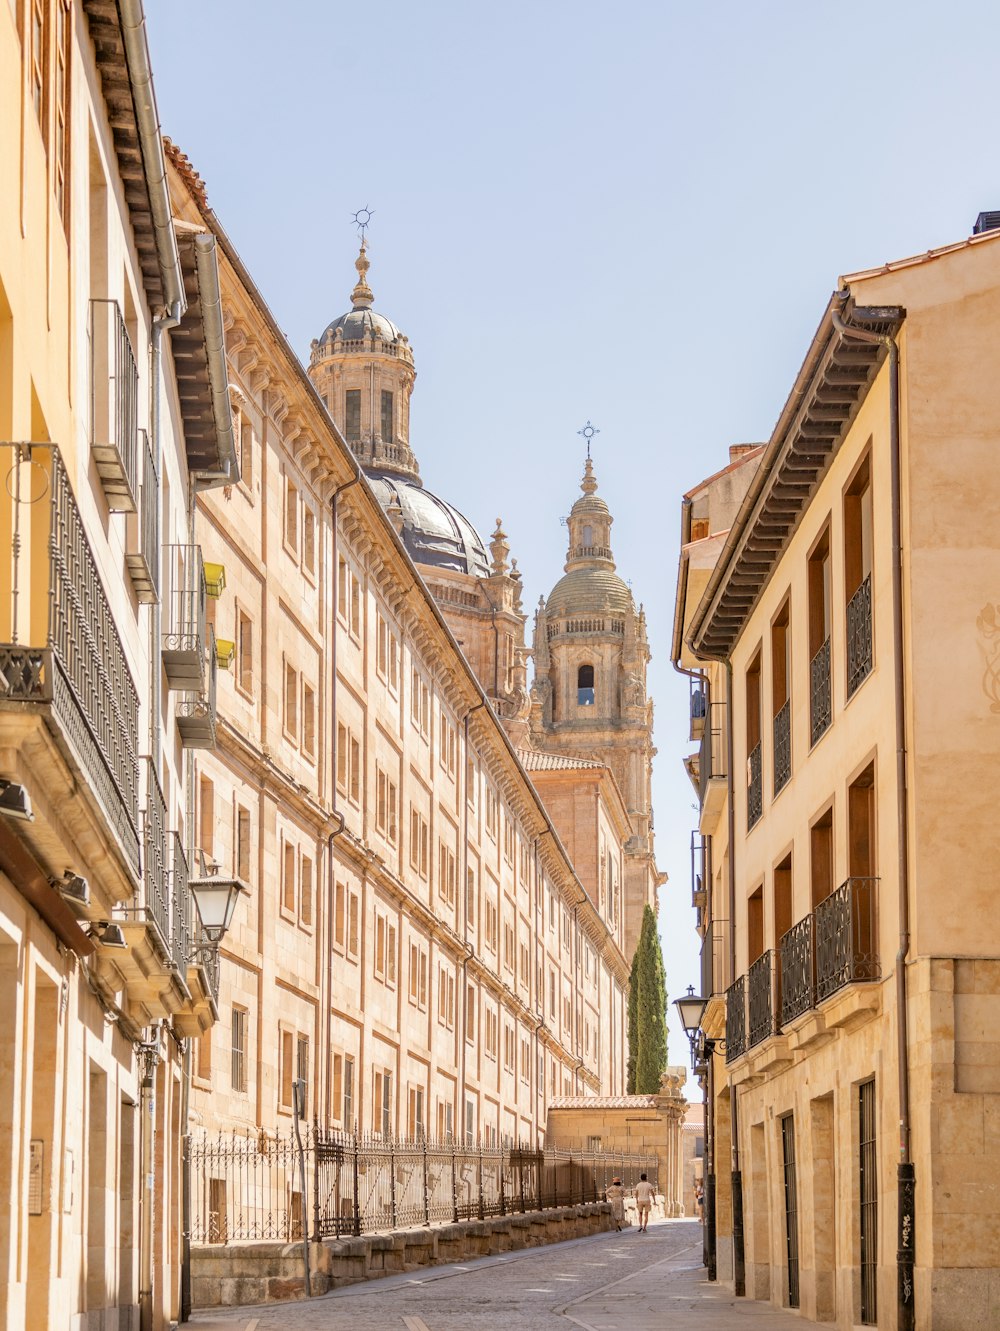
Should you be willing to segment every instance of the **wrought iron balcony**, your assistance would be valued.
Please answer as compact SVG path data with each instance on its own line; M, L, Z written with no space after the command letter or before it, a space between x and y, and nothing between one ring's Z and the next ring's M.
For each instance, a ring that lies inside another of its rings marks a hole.
M161 554L159 530L159 485L155 463L146 431L139 431L142 472L139 507L136 519L130 520L129 543L132 548L126 554L126 562L139 601L143 603L156 603L159 599L159 567Z
M815 969L814 916L810 914L793 926L780 940L781 1023L783 1027L815 1005Z
M135 512L138 489L138 372L129 334L118 301L91 299L89 324L91 385L90 416L92 453L110 510Z
M852 877L845 882L815 908L816 982L817 1000L821 1001L841 988L852 983L876 981L881 978L877 936L877 911L878 879L870 877Z
M726 706L725 702L713 702L709 704L702 734L699 752L699 795L703 807L708 795L710 782L714 779L723 781L727 779Z
M138 724L138 697L120 637L57 446L48 444L4 444L6 481L0 493L3 527L11 536L11 552L0 578L0 710L23 715L26 704L40 708L70 764L81 774L81 788L96 799L134 877L139 873L138 762L135 747Z
M707 838L696 832L691 833L691 867L692 905L697 909L702 909L706 906L708 886L707 876Z
M847 697L850 698L872 670L873 660L871 595L871 575L869 574L862 582L848 603L847 610Z
M746 1000L746 977L744 974L734 981L726 991L726 1063L732 1062L747 1051Z
M155 926L157 933L156 942L165 958L169 958L171 948L170 903L167 856L166 805L153 759L147 757L145 761L147 776L147 802L143 817L144 829L144 846L143 903L141 908L147 921Z
M762 752L760 742L749 754L748 763L747 813L747 827L749 831L762 816Z
M730 970L728 921L713 919L702 940L701 959L701 994L708 997L725 992L731 980Z
M790 700L786 701L774 717L773 725L774 793L776 796L791 777Z
M213 628L209 627L207 649L207 681L203 691L185 694L177 706L176 713L177 727L184 748L214 748L216 743L216 726L217 714L216 699L218 662Z
M749 1019L748 1047L753 1047L777 1033L775 1018L775 983L777 975L774 950L767 950L752 963L747 974Z
M175 832L170 834L172 857L171 881L172 941L171 953L174 967L184 976L192 954L191 900L188 887L189 871L186 857L180 835Z
M163 662L169 688L201 692L205 686L206 642L206 588L201 547L196 545L170 545L166 549L168 588L163 629L162 648Z
M703 675L689 677L689 709L690 723L689 740L701 740L705 730L707 709L706 681Z
M830 726L832 718L832 703L830 662L831 656L829 636L813 657L810 668L811 741L814 745Z

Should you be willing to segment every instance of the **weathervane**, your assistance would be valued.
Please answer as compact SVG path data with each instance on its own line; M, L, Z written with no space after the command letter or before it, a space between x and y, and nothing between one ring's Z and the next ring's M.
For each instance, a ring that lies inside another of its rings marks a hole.
M591 456L591 443L594 436L601 432L598 428L593 426L588 418L586 425L576 432L581 436L585 438L587 446L587 456L589 460Z
M364 243L366 236L366 232L375 211L366 206L356 211L352 216L352 221L357 227L359 235Z

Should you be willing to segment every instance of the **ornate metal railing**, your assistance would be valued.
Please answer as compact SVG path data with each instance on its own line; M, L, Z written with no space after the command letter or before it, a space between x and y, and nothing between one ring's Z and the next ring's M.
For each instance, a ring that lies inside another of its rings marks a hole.
M773 950L767 950L750 965L747 975L749 1021L748 1038L748 1047L753 1047L776 1033L774 993L775 970Z
M746 975L737 978L726 991L726 1063L731 1062L747 1051L746 998Z
M136 547L126 552L126 562L140 601L144 603L156 603L159 598L160 563L161 551L160 545L159 484L155 462L147 432L139 430L139 451L142 464L142 474L138 512L138 531L129 543Z
M138 371L126 325L117 300L91 299L90 305L91 385L91 448L110 508L114 511L134 511L138 487Z
M708 927L702 942L701 957L701 994L707 996L724 993L730 982L730 967L728 922L724 920L714 919Z
M827 638L814 656L810 665L811 743L815 744L830 726L832 718L832 705L830 659L831 655L830 640Z
M759 742L749 754L748 763L747 808L747 826L748 830L752 828L760 818L762 814L762 752L761 745Z
M699 787L700 803L704 805L710 781L714 778L725 779L728 773L726 734L726 705L724 701L709 703L702 733L699 751Z
M862 581L847 605L847 696L849 699L872 670L873 660L871 595L871 574Z
M313 1128L303 1128L301 1157L293 1132L193 1137L186 1147L192 1194L191 1242L216 1243L262 1239L299 1240L310 1217L312 1239L386 1231L407 1227L547 1209L603 1200L612 1178L620 1177L627 1193L644 1173L657 1189L658 1169L656 1155L613 1151L536 1150L520 1144L464 1145L420 1137L407 1140ZM302 1197L300 1162L305 1166L307 1197Z
M168 583L162 641L164 665L169 687L201 690L204 686L206 616L207 593L201 547L197 545L172 545L165 548L168 570Z
M169 838L172 844L171 893L172 925L172 960L183 977L192 955L191 938L191 904L188 886L189 869L180 834L175 832Z
M12 536L11 553L0 588L6 588L9 604L0 606L0 620L10 637L0 644L0 704L47 704L116 834L132 871L139 872L138 793L138 694L58 448L53 445L15 444L2 446L11 450L2 502ZM38 567L47 525L47 575ZM47 591L47 611L39 614L46 601L37 591L41 579ZM30 512L30 530L22 530Z
M778 793L790 779L791 771L790 700L786 700L774 717L773 728L774 794Z
M781 1022L783 1026L815 1005L814 917L811 913L791 928L780 940Z
M218 660L214 627L208 626L206 647L207 677L203 691L186 693L177 704L176 712L178 729L185 747L194 748L214 748L216 741Z
M153 923L158 931L160 945L164 955L169 955L171 943L170 912L170 892L168 886L166 807L154 760L148 756L145 760L147 779L147 801L143 816L144 839L143 910L147 920Z
M845 882L815 908L816 983L817 1001L824 999L848 984L878 980L881 976L877 931L877 899L878 879L870 877L852 877Z
M708 871L708 839L695 830L690 837L692 903L696 909L705 909L709 887L707 879Z

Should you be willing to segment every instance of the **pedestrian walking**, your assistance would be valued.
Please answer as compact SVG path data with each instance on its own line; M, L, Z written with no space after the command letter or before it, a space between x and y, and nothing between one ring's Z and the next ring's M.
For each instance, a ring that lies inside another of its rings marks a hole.
M611 1204L612 1214L616 1228L620 1232L625 1221L624 1192L620 1177L615 1177L606 1189L606 1200Z
M647 1231L651 1208L655 1195L654 1187L648 1182L647 1173L642 1173L639 1181L635 1188L635 1195L638 1209L639 1227L638 1232L643 1234Z
M704 1192L703 1185L699 1179L695 1186L695 1202L700 1222L704 1224Z

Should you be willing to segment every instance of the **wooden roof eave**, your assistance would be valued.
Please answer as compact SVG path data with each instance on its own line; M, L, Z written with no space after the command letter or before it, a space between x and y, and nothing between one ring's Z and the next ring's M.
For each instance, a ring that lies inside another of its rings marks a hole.
M688 641L697 656L722 659L728 656L754 604L766 585L811 496L822 479L887 355L886 345L851 340L833 325L833 312L846 313L849 303L841 293L833 294L756 475L692 620ZM900 309L853 311L867 330L877 320L878 330L894 336L905 314Z

